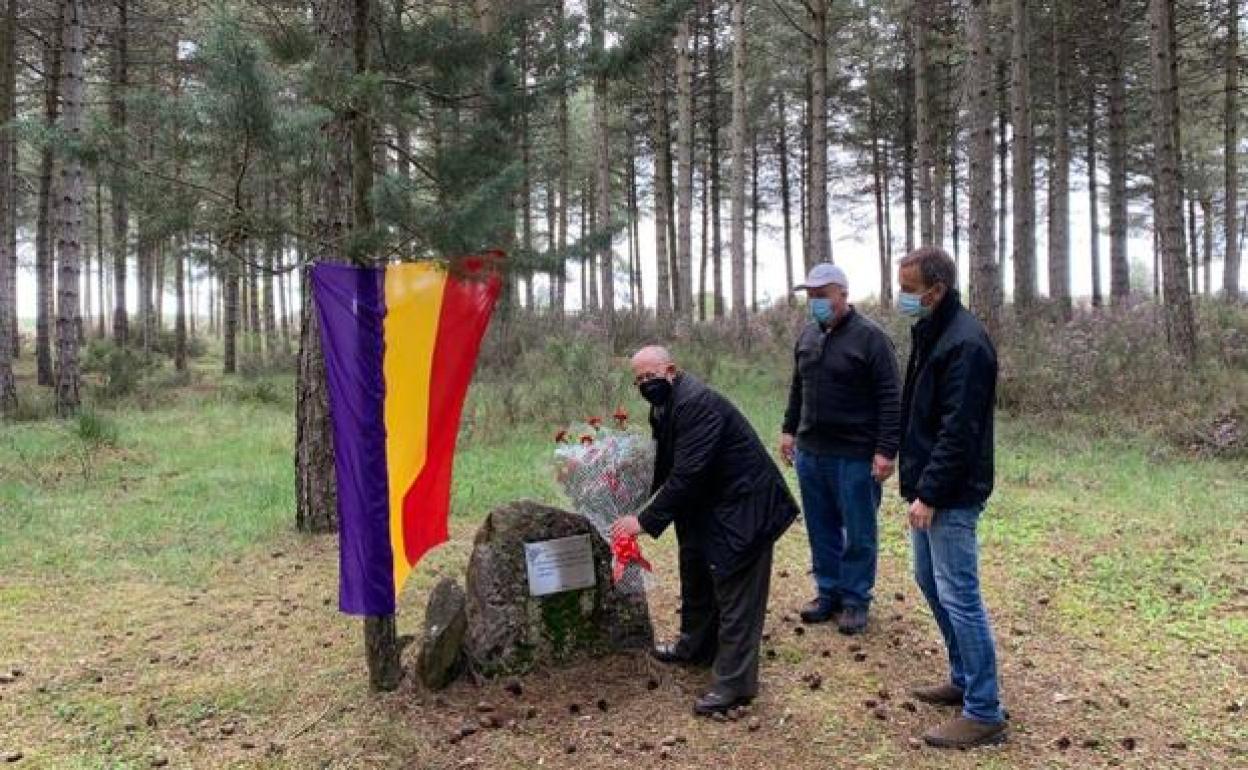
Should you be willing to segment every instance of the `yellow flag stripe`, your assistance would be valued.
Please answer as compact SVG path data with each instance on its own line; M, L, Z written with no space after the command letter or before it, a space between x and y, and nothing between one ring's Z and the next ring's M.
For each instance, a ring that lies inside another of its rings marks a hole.
M384 360L386 443L391 541L393 556L396 601L411 568L406 559L402 516L404 496L419 474L426 460L431 370L447 273L440 266L430 263L405 263L388 266L385 276Z

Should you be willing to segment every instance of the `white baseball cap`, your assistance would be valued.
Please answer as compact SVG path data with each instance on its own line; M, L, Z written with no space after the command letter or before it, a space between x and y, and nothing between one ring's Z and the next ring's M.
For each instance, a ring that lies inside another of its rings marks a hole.
M793 291L807 290L813 288L819 288L833 283L848 290L848 282L844 271L834 264L825 262L814 265L807 276L805 282L794 287Z

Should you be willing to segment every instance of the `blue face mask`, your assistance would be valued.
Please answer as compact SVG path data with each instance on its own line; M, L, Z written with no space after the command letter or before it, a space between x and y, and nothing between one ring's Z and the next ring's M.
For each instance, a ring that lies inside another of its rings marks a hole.
M810 315L816 321L822 324L827 324L834 318L834 312L831 300L826 298L811 298L808 304Z
M931 313L931 308L922 304L922 294L918 293L900 292L898 296L898 309L902 314L915 319L921 319L926 317Z

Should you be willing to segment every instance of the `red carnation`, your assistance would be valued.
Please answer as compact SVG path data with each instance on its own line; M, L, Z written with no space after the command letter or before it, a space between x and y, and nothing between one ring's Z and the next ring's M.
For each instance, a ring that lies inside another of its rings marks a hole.
M612 416L616 420L618 427L623 428L629 417L627 410L620 405Z
M555 438L555 443L565 443L568 437L568 431L565 429L561 429L556 433Z
M589 434L585 434L580 437L581 444L586 445L592 445L594 440L592 435Z
M596 430L601 426L602 422L601 417L595 416L590 416L587 421L590 427L594 428Z

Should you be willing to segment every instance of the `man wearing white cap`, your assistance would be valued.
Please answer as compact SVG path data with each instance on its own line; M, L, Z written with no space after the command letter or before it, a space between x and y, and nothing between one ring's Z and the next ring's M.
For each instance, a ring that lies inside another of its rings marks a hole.
M794 289L806 291L811 321L803 329L795 346L795 365L779 448L785 462L796 466L811 554L817 596L800 611L803 622L818 623L836 619L840 633L855 634L865 631L876 574L878 535L876 519L881 498L881 484L893 473L900 432L900 387L894 347L880 326L855 311L848 301L848 281L842 269L828 262L814 265L803 284Z

